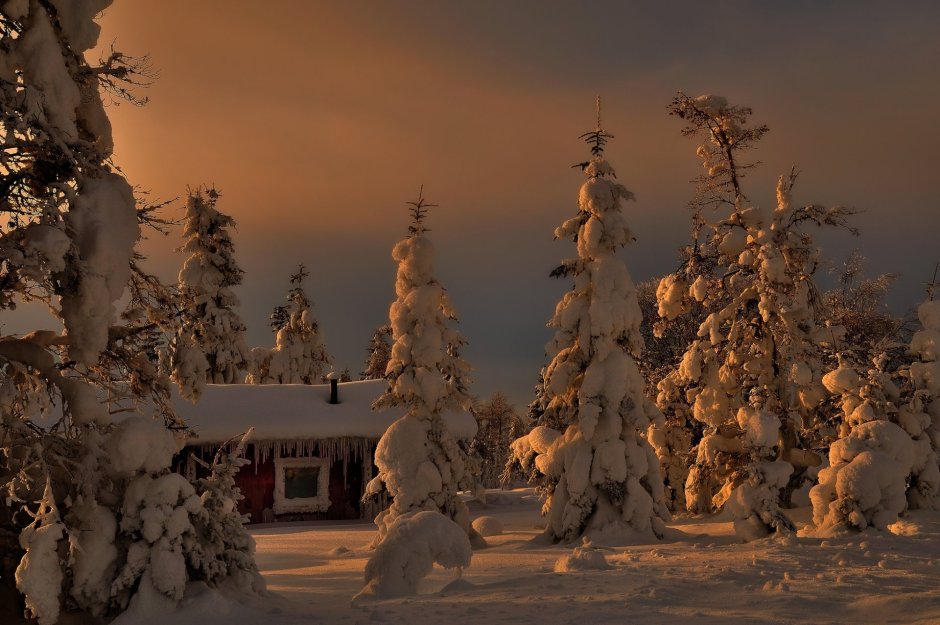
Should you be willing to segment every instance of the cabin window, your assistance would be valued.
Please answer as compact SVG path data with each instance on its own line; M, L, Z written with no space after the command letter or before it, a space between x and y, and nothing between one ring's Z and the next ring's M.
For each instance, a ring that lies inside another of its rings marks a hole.
M325 511L330 507L329 490L329 459L320 457L307 457L303 458L275 458L275 485L274 514L297 513L312 513Z
M318 466L310 467L284 468L285 496L286 499L299 499L313 497L317 497L319 489L318 486L319 476L321 468Z

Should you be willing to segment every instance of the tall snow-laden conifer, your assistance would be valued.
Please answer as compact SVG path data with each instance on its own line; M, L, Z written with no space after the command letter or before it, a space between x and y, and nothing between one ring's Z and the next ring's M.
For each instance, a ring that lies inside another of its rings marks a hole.
M30 301L43 303L62 321L64 332L38 329L23 336L0 336L0 486L7 502L0 509L0 562L16 568L15 575L0 575L0 584L16 584L30 617L43 625L53 625L65 610L81 610L102 621L123 610L135 593L158 593L178 600L191 579L213 584L241 569L257 573L249 550L239 564L217 566L219 554L198 553L200 515L204 510L199 490L168 468L184 439L175 432L184 428L169 409L167 380L158 373L151 357L165 332L173 332L172 293L140 269L135 250L141 223L160 224L151 207L138 208L131 186L113 167L111 130L99 89L132 98L129 89L146 74L146 65L115 51L93 67L84 56L98 42L97 14L112 3L108 0L21 0L0 5L0 132L3 142L0 163L0 311ZM126 414L120 423L112 422L112 410L126 412L148 396L159 409L154 419ZM232 525L229 536L251 540L239 524ZM120 316L116 305L130 292Z
M291 287L287 295L287 305L276 307L271 316L271 325L277 335L274 349L256 348L252 350L252 369L247 379L248 383L263 384L319 384L332 369L333 361L322 341L319 326L313 315L311 303L303 288L303 282L310 273L301 264L290 278Z
M573 277L574 286L560 301L549 325L557 330L547 349L551 361L544 370L544 410L537 428L513 444L514 453L523 464L534 465L542 477L547 518L546 534L556 541L571 541L588 532L601 533L614 540L630 536L662 537L669 514L663 503L663 487L658 461L645 436L655 409L644 397L644 383L634 359L643 347L640 332L641 315L632 278L616 252L634 239L623 214L622 201L635 199L632 193L614 180L614 171L603 156L606 141L613 136L602 130L599 118L597 129L583 136L591 147L592 158L580 165L588 179L580 188L578 214L555 229L555 236L576 242L578 258L565 261L552 275Z
M198 389L200 383L230 384L240 382L247 365L248 351L245 345L245 326L235 309L239 302L231 289L241 283L243 272L235 262L233 245L228 230L234 226L234 220L217 209L218 192L214 189L192 191L187 200L184 234L186 241L181 251L189 254L179 274L179 287L187 306L183 313L180 334L176 339L177 350L173 355L173 375L180 383L181 387ZM202 368L190 366L190 359L184 355L191 350L198 350L204 358L206 370L201 380L187 381L189 371Z
M746 126L751 109L730 105L719 96L688 97L680 93L669 109L687 124L682 133L706 137L698 152L706 171L700 178L693 206L693 235L679 271L662 279L656 293L663 326L699 306L707 313L679 366L659 383L658 404L666 411L683 411L704 427L684 490L688 510L701 513L730 506L738 533L747 539L793 528L780 509L780 502L821 459L810 448L817 446L827 425L818 418L818 409L827 395L822 383L825 356L840 332L823 321L812 276L818 264L818 252L803 225L845 226L851 211L841 207L793 206L791 197L796 171L778 178L776 208L770 213L750 205L742 187L743 172L752 165L742 164L742 153L764 134L768 128Z
M393 343L387 370L388 389L374 404L373 409L404 405L406 414L390 426L377 445L375 461L380 473L367 487L367 497L381 492L383 484L393 498L392 505L375 519L379 532L376 543L381 542L397 519L409 513L424 510L440 511L471 535L468 509L458 495L458 491L478 491L479 465L455 439L443 418L444 412L469 409L470 398L466 389L470 368L459 353L466 339L448 323L456 319L456 313L446 292L433 274L434 246L427 237L424 223L429 205L420 192L417 200L409 203L412 220L408 236L393 247L392 258L399 263L396 280L396 299L390 306L389 314Z

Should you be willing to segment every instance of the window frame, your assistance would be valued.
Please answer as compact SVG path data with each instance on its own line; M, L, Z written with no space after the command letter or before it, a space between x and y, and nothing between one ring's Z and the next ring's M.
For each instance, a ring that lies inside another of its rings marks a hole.
M328 458L318 457L284 458L276 457L274 461L275 465L275 482L273 511L275 514L324 512L330 507L331 503L329 495L330 469L330 462ZM317 497L295 498L286 498L285 493L286 486L284 472L288 468L311 468L318 467L319 471L317 485L318 493Z

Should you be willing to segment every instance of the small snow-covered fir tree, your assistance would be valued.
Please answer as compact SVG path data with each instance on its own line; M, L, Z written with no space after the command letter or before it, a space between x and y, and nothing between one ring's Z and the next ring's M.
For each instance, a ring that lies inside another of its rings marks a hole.
M882 323L873 323L871 306L858 306L849 314L855 331L872 338L868 341L855 337L843 341L838 367L822 378L827 390L835 396L842 413L837 439L829 448L829 466L820 471L818 484L810 492L816 534L822 536L871 527L882 529L895 522L906 508L936 508L940 502L940 469L938 465L935 399L940 389L937 362L940 354L940 306L931 297L917 309L922 328L912 336L909 352L915 359L892 372L889 365L905 358L885 352L870 357L875 346L892 347L891 337L897 334L900 324L885 314L875 317ZM883 288L876 284L867 288L869 300L883 292ZM851 364L869 359L871 363L860 375L860 368ZM858 296L864 303L864 292Z
M248 350L245 345L245 326L237 312L238 300L231 289L241 283L243 272L234 260L234 248L228 229L234 226L234 220L217 209L218 190L211 189L191 191L187 200L183 237L187 239L181 251L189 254L179 274L179 289L187 305L183 312L180 332L174 343L175 349L172 356L173 376L183 389L194 389L193 397L198 397L200 383L228 384L240 382L247 367ZM193 364L192 354L200 352L206 361Z
M685 121L684 135L704 135L706 141L697 149L707 173L701 176L693 206L693 237L679 271L662 279L656 291L663 325L702 306L706 313L697 333L678 366L659 383L658 405L665 411L685 411L704 428L686 484L686 507L693 512L709 512L730 504L738 533L747 539L793 528L778 506L821 460L811 449L819 439L821 424L816 411L827 396L822 384L827 346L831 347L840 330L829 326L822 317L812 276L818 264L818 253L804 224L846 227L850 209L792 205L791 195L796 171L778 178L776 207L770 214L750 205L742 188L742 176L751 165L741 163L742 150L751 146L768 128L746 126L751 109L729 105L721 96L688 97L680 93L669 111Z
M557 330L547 349L551 361L544 371L544 410L537 428L512 444L514 453L523 466L534 466L541 475L547 520L546 535L557 541L572 541L587 532L602 532L616 540L627 534L661 538L669 515L663 501L663 485L656 456L645 436L655 410L644 397L644 383L634 359L643 347L640 332L641 315L632 278L616 252L634 239L623 214L622 201L635 199L632 193L614 180L614 172L602 153L610 135L601 128L599 118L596 130L583 136L591 147L592 159L580 165L588 179L580 188L578 213L555 229L555 237L574 240L579 257L564 262L552 275L573 277L574 286L559 302L550 325Z
M195 540L187 546L192 552L190 558L201 575L209 580L228 575L241 577L242 585L258 591L264 591L264 584L253 557L255 550L255 540L242 528L247 518L238 512L237 505L244 498L236 483L236 477L240 468L251 463L244 456L245 446L254 430L250 428L235 445L233 441L219 449L212 463L209 477L199 480L197 485L201 495L201 508L194 517Z
M391 355L391 346L392 330L390 325L385 324L376 328L369 343L368 352L368 357L363 370L360 374L360 380L384 379L386 373L386 369Z
M908 480L915 466L924 462L915 453L915 444L908 432L898 425L900 390L885 370L887 355L880 355L861 376L856 366L841 357L838 367L824 376L823 382L827 390L840 398L844 419L840 427L840 437L829 448L829 466L819 472L819 482L810 492L816 534L825 536L851 529L861 530L871 526L882 529L895 522L907 506L906 492Z
M193 562L189 526L203 508L197 489L168 469L185 438L183 424L169 411L168 385L152 361L164 333L174 331L173 293L141 269L135 249L142 223L159 225L152 206L139 207L131 186L113 165L111 130L99 89L131 97L129 89L146 74L146 65L115 52L93 67L84 57L96 44L100 32L94 17L112 3L108 0L23 0L0 4L0 99L3 113L0 200L0 311L24 302L41 302L62 321L64 332L38 329L23 336L0 335L0 484L6 500L0 511L0 561L17 569L12 580L3 574L0 584L17 584L29 617L44 625L53 625L66 610L82 610L100 621L121 611L135 594L157 592L178 599L189 581L199 578L213 585L229 572L204 573L209 560ZM122 415L123 420L113 419L111 412L138 405L143 398L157 407L156 418Z
M313 315L311 303L303 288L303 282L310 273L301 264L290 278L291 287L287 295L287 305L276 307L271 316L271 324L276 336L275 348L254 348L251 353L251 371L245 381L256 384L320 384L333 367L333 361L323 343L318 324Z
M404 406L408 412L390 426L378 443L374 459L380 473L367 485L366 498L379 493L384 486L393 498L392 505L374 520L379 528L376 544L380 543L399 518L417 511L428 510L441 512L472 536L468 510L458 492L478 490L479 463L459 444L441 416L447 411L469 409L470 399L466 389L470 369L459 353L466 339L448 323L456 318L456 313L446 292L433 274L434 246L426 235L424 221L430 205L420 192L417 200L409 203L412 220L408 236L393 247L392 258L399 263L396 280L396 300L390 305L389 316L394 341L387 369L388 389L372 406L378 410L390 406Z

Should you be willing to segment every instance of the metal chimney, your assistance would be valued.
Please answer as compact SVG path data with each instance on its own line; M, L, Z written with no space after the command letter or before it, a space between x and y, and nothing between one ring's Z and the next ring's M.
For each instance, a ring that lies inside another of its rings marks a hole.
M339 404L338 393L338 379L334 377L329 379L330 385L330 395L329 404Z

